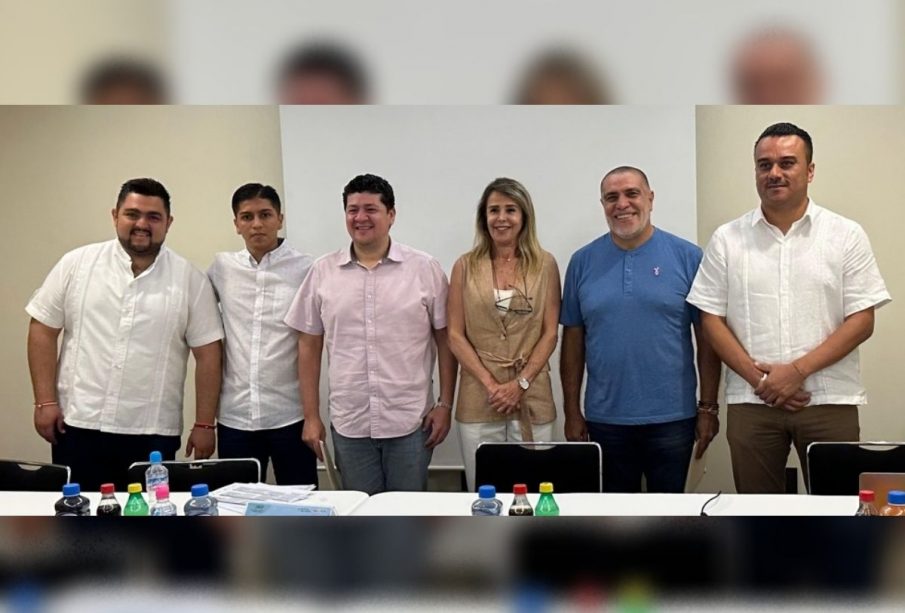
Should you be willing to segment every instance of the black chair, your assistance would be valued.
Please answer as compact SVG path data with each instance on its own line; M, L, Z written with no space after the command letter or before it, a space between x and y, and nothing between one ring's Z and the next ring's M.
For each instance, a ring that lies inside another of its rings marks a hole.
M255 483L260 482L261 473L260 462L255 458L239 458L235 459L219 459L192 461L165 461L161 463L168 469L170 491L190 491L192 486L204 482L212 490L237 482L246 483ZM149 462L135 462L128 469L129 483L145 483L145 473L150 464Z
M3 459L0 463L0 490L15 491L61 491L63 485L69 482L71 470L68 466L62 465Z
M808 488L809 494L826 495L857 495L859 490L859 477L861 473L870 472L905 473L905 443L895 442L814 442L807 447L807 456L809 480Z
M516 442L496 443L486 442L480 444L476 451L476 466L475 485L494 485L499 492L511 492L514 484L525 483L531 492L537 492L541 482L547 481L552 482L556 493L589 492L598 493L602 491L602 456L600 446L593 442L543 442L521 443Z

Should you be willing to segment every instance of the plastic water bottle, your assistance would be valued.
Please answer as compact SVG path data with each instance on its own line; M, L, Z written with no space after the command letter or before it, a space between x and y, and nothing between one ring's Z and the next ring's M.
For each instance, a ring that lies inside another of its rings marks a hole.
M80 485L77 483L68 483L63 486L62 491L63 497L56 502L55 507L55 516L90 516L90 503L88 499L80 494Z
M553 497L553 484L550 482L544 482L539 485L540 497L535 510L535 516L559 516L559 508Z
M527 497L527 488L526 484L515 484L513 490L514 498L508 512L509 516L532 516L534 513L530 503Z
M865 489L859 491L859 506L856 512L855 516L875 516L880 515L875 505L875 491Z
M98 504L96 511L96 516L121 516L122 510L114 494L115 487L113 483L106 483L101 485L100 490L102 496Z
M473 516L497 516L501 515L503 506L501 501L496 498L496 491L494 485L483 485L479 487L479 497L472 505L471 510Z
M126 503L123 513L124 516L147 516L149 513L149 508L142 494L142 487L140 483L132 483L128 485L129 498Z
M175 504L169 500L169 488L168 484L158 485L156 491L156 500L150 507L150 516L177 516L177 508Z
M146 471L145 476L146 491L148 495L148 501L152 506L156 499L156 488L160 485L164 484L168 485L168 470L162 463L162 454L158 451L152 451L149 456L149 460L151 464Z
M197 484L192 486L191 491L192 497L184 504L184 512L185 516L219 516L217 500L209 495L209 489L207 484Z
M901 517L905 516L905 491L895 490L888 491L888 501L886 505L884 505L880 511L880 516L897 517Z

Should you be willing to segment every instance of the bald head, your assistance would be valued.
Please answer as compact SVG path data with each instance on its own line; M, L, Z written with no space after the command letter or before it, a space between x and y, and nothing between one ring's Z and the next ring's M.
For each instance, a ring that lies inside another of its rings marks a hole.
M737 49L732 64L732 81L734 102L742 104L823 104L824 89L822 72L811 44L801 34L788 30L774 28L756 32L744 40Z
M620 166L611 170L605 174L601 181L601 191L603 191L603 186L607 179L614 175L626 173L633 173L640 177L644 185L648 189L650 189L650 185L646 174L638 168L631 166Z

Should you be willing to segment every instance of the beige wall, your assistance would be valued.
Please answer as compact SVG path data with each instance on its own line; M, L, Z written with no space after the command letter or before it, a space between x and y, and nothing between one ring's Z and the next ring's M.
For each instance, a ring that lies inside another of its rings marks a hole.
M874 336L861 346L861 366L870 404L860 410L862 440L905 440L905 421L902 396L902 346L905 339L905 276L901 262L905 213L903 186L905 173L905 107L697 107L697 175L699 244L705 245L715 228L758 205L754 182L753 143L766 126L779 121L790 121L809 131L814 142L815 177L809 192L814 201L860 223L867 233L893 301L877 312ZM733 491L724 419L723 432L713 447L702 489Z
M0 244L0 261L4 262L0 323L0 391L5 416L0 433L0 457L50 461L50 446L33 431L32 396L25 355L25 341L28 318L23 307L62 253L79 245L114 238L111 215L120 183L129 178L148 175L162 181L171 193L174 220L166 244L204 270L216 251L238 249L243 245L233 229L229 197L238 185L252 180L271 184L283 192L278 110L274 107L0 107L0 183L4 197L4 239ZM186 395L186 420L192 424L194 413L193 378L189 376Z

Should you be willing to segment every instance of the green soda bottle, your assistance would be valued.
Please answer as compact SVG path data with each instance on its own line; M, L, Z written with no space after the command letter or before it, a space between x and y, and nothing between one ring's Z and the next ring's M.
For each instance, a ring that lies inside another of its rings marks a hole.
M123 512L123 516L149 516L149 508L142 494L142 487L140 483L132 483L128 485L129 497L125 505Z
M553 484L550 482L542 482L539 487L540 497L534 511L535 516L560 516L559 508L553 497Z

